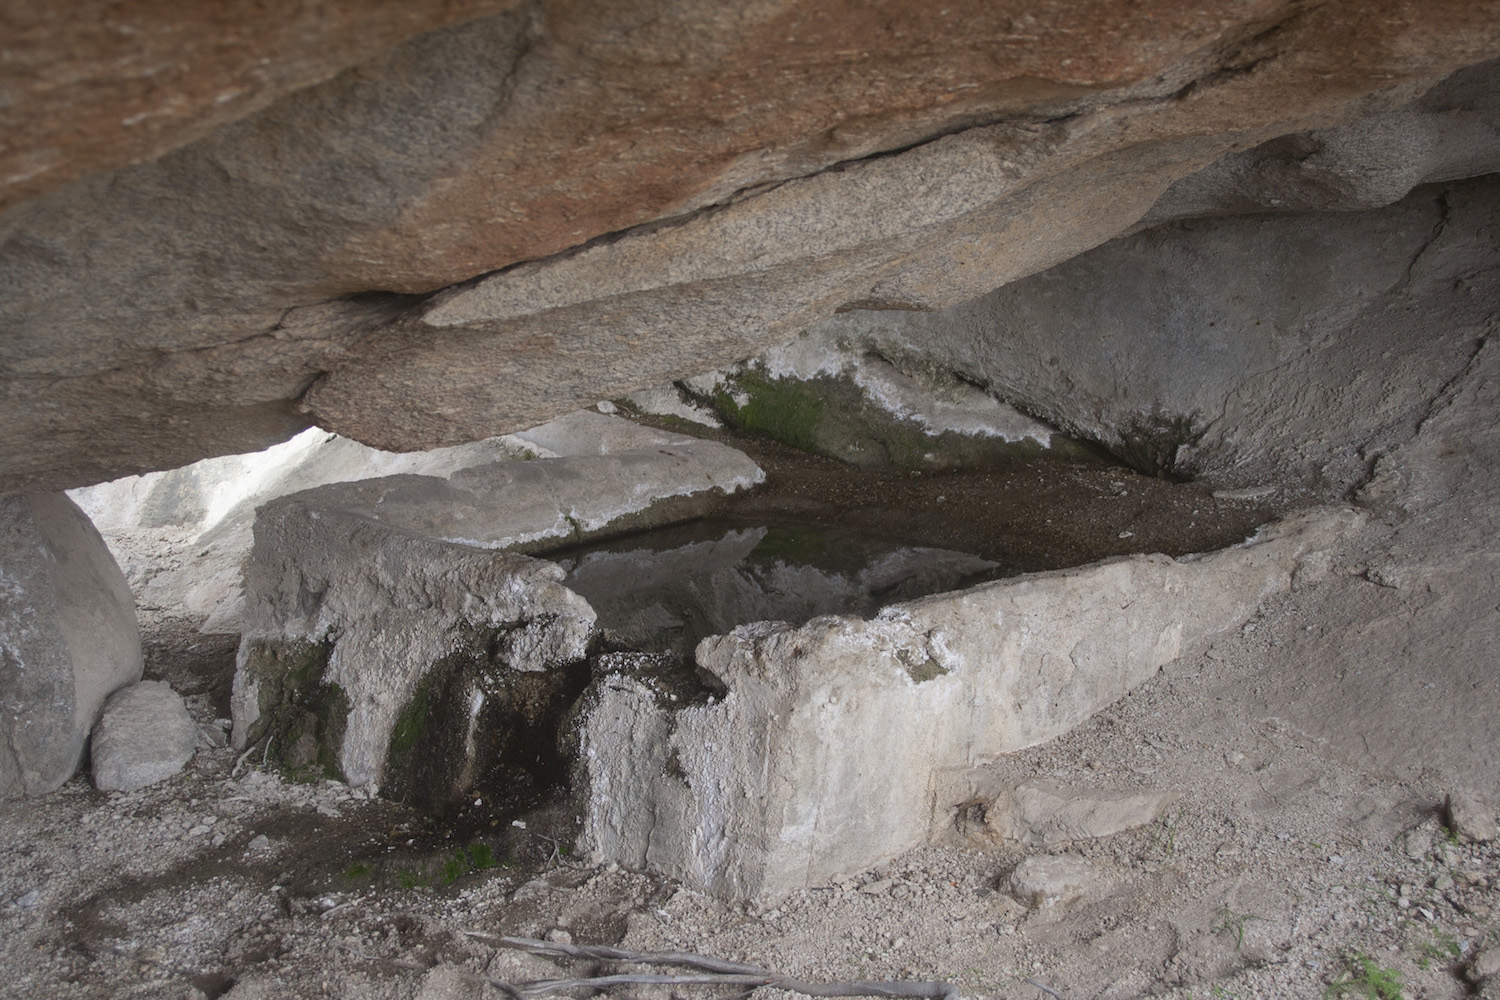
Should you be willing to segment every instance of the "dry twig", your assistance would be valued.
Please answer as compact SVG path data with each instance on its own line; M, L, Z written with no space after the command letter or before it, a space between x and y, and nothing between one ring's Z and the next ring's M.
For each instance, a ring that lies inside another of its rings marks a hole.
M950 983L931 981L849 981L818 983L802 981L762 967L683 952L638 952L603 946L583 946L525 938L505 937L470 931L465 935L504 947L520 949L537 954L634 964L668 966L698 970L692 974L627 973L577 979L544 980L518 984L488 980L513 1000L525 1000L575 988L605 989L623 985L710 985L739 987L746 993L765 986L815 997L887 997L920 1000L958 1000L957 988Z
M231 778L238 778L241 770L246 761L253 753L256 747L253 743L239 757L231 770L230 775Z
M1061 993L1054 989L1034 979L1028 977L1023 979L1024 982L1059 1000L1065 1000Z

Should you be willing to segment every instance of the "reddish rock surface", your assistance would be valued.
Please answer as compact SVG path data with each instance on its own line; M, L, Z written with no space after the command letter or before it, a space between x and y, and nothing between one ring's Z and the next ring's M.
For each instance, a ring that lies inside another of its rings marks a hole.
M1500 55L1500 2L1233 2L948 3L582 4L553 0L464 21L485 6L456 4L393 15L385 7L225 10L210 20L166 17L170 5L113 7L85 25L39 13L21 26L29 45L11 57L11 155L71 149L52 173L29 173L31 185L135 160L147 163L82 178L8 210L0 226L1 322L9 337L0 347L0 492L67 487L272 443L313 420L369 443L406 450L472 439L539 422L587 401L694 373L749 355L844 307L942 308L1055 264L1133 227L1172 183L1220 158L1289 132L1325 127L1404 105L1454 69ZM516 286L462 310L411 299L506 268ZM252 79L247 96L212 103ZM396 44L425 25L458 21ZM122 24L150 42L125 44Z
M0 5L0 29L6 40L0 63L0 209L78 177L152 159L223 124L265 107L278 97L326 79L412 35L515 5L516 0L351 0L310 4L294 0L259 0L255 3L185 3L180 0L87 0L62 4L21 0Z

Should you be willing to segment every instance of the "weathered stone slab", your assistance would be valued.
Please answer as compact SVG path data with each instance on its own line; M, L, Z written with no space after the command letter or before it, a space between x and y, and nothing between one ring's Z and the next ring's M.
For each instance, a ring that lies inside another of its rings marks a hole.
M55 789L73 775L82 760L85 741L108 694L141 678L143 660L133 601L127 583L104 542L82 511L62 493L0 499L0 796L38 795Z
M141 609L199 620L204 632L236 632L244 625L243 563L250 553L255 509L273 498L323 485L399 475L446 477L461 469L509 460L591 455L686 443L686 439L594 413L570 414L539 427L468 444L414 453L385 453L313 428L262 452L208 459L169 471L129 477L68 492L96 524L123 568Z
M541 671L582 658L595 616L584 601L559 585L559 568L524 556L419 536L345 511L314 506L319 490L268 504L259 518L247 581L249 629L242 638L232 700L234 745L241 749L266 737L281 741L273 756L294 769L316 765L356 786L383 782L393 741L404 751L425 729L426 709L411 710L422 701L424 680L455 653L481 649L501 671Z
M1065 787L1052 782L1025 782L993 793L990 797L970 801L980 806L983 816L979 829L967 828L966 833L1018 842L1028 847L1052 847L1071 841L1097 839L1144 826L1156 820L1169 805L1180 797L1180 793L1150 789L1138 789L1118 791Z
M872 620L828 616L797 627L764 621L700 643L697 664L712 675L720 691L686 708L623 663L604 674L589 694L580 728L580 784L586 812L582 843L593 859L658 870L718 896L762 902L862 871L921 842L928 834L935 772L974 765L1060 735L1141 683L1181 652L1247 619L1266 597L1290 587L1298 566L1359 519L1346 509L1316 509L1275 523L1241 546L1194 558L1128 557L1077 569L1016 578L888 607Z
M104 791L131 791L166 779L180 772L194 754L201 739L198 727L189 714L182 698L163 682L144 681L119 690L109 698L94 729L90 744L92 774L95 786Z
M535 432L538 448L593 452L565 458L505 462L459 470L449 477L398 476L325 486L280 498L260 509L246 579L248 629L242 639L233 700L235 746L243 747L267 737L281 743L272 755L294 769L316 765L357 785L399 783L425 795L421 785L452 783L455 794L483 765L482 731L505 728L510 702L545 703L552 715L582 687L556 671L581 662L596 618L587 602L561 585L562 569L512 551L669 519L763 477L744 454L723 446L638 427L617 418L584 413Z
M256 453L208 459L173 470L129 477L68 492L97 526L126 573L140 610L195 620L206 633L239 631L244 622L243 565L250 552L255 509L273 498L331 483L395 475L445 476L460 468L515 458L536 458L545 452L510 435L427 452L400 454L384 452L311 428L288 441Z
M686 395L736 429L770 437L806 451L827 455L857 465L933 469L994 466L1053 450L1060 454L1078 450L1078 444L959 377L941 363L934 364L918 350L905 350L897 361L870 353L864 343L827 332L809 332L737 365L680 383Z

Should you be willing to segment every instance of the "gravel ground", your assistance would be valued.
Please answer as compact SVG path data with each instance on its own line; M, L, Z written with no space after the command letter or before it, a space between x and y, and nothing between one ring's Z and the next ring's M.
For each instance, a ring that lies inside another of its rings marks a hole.
M1149 825L1109 837L1029 849L993 836L964 809L940 809L931 842L855 879L798 893L763 912L730 907L651 875L583 865L570 851L575 819L564 796L520 817L469 808L463 830L336 784L290 784L227 749L201 749L182 775L128 795L96 792L85 773L43 800L0 803L0 997L457 998L504 997L483 979L533 980L595 969L505 950L469 933L523 935L642 949L679 949L760 964L808 979L943 978L974 1000L1136 998L1500 997L1500 971L1478 985L1478 972L1500 966L1500 848L1453 835L1442 809L1451 792L1500 798L1500 688L1493 657L1500 644L1500 560L1492 555L1500 521L1499 436L1468 434L1474 459L1435 444L1412 461L1459 464L1441 501L1414 515L1371 505L1372 521L1331 558L1326 577L1271 599L1246 626L1185 654L1130 696L1059 740L994 762L980 778L995 788L1041 779L1078 789L1175 791L1175 803ZM1058 529L1160 548L1159 533L1205 509L1205 492L1175 494L1159 521L1133 508L1147 484L1102 468L1057 475L1059 493L1085 496L1099 523ZM226 637L195 640L176 623L149 620L151 673L191 685L189 708L209 728L223 712ZM1073 855L1077 898L1031 909L1006 891L1017 865L1046 853ZM941 491L973 516L996 505L995 485ZM810 496L862 495L834 469ZM874 518L914 485L908 476L874 504ZM638 987L628 997L669 1000L666 988ZM938 498L920 493L910 509L932 510ZM1490 427L1492 413L1475 409L1472 426Z
M1032 910L1006 893L1008 874L1031 852L971 828L943 827L929 844L855 880L798 893L764 913L729 907L653 876L579 864L568 851L565 802L519 819L497 817L491 834L463 842L433 819L335 783L291 784L224 749L201 750L184 774L129 794L97 792L82 775L52 798L0 806L0 935L6 997L499 997L480 977L533 979L565 974L552 960L500 951L465 931L554 937L634 948L682 950L764 964L807 979L945 978L974 998L1044 997L1031 978L1069 999L1118 997L1319 997L1366 961L1400 979L1405 998L1471 996L1465 971L1476 953L1499 944L1500 848L1452 837L1440 808L1455 779L1440 768L1372 769L1262 706L1295 686L1306 665L1284 650L1318 630L1302 616L1314 594L1304 591L1274 601L1245 629L1179 661L1131 696L1062 739L996 762L988 778L1003 785L1041 778L1076 788L1176 790L1182 794L1159 820L1140 830L1049 849L1081 857L1091 872L1077 900Z

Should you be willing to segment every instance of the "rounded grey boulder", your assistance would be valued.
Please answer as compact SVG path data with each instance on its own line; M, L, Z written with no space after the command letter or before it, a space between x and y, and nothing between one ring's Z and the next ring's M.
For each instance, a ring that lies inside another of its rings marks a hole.
M199 733L180 696L164 682L144 681L117 692L106 702L103 713L93 735L91 756L95 786L104 791L131 791L163 780L180 772L196 750Z
M87 516L66 495L58 493L0 498L0 797L35 796L55 790L74 774L82 760L86 739L108 694L141 678L143 661L133 598L121 570Z

